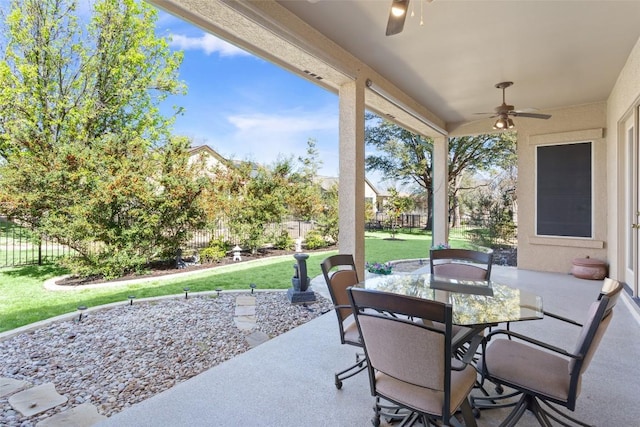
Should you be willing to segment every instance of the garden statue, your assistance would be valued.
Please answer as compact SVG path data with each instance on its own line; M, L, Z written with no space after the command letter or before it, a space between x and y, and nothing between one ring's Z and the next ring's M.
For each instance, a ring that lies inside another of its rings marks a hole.
M307 269L306 260L310 256L306 254L295 254L294 257L297 262L294 266L294 275L292 279L292 283L293 287L288 290L287 295L291 303L305 303L317 300L316 299L314 292L309 289L310 279L307 275Z

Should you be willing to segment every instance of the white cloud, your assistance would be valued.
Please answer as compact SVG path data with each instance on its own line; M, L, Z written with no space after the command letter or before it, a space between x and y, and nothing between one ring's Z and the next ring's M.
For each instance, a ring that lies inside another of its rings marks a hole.
M302 132L306 132L331 129L337 127L337 117L330 117L324 116L318 113L306 113L291 115L286 114L280 115L273 115L261 113L254 114L229 116L228 121L235 126L240 133L258 133L263 135L268 134L294 134Z
M320 153L333 152L337 151L338 118L336 113L315 111L313 112L287 112L274 114L258 113L228 116L227 120L235 127L235 131L227 135L222 142L218 136L216 146L225 148L221 154L228 157L239 159L250 159L265 164L269 164L281 157L296 157L305 155L307 146L306 142L310 138L315 139ZM334 170L334 159L328 159L326 155L321 155L324 166ZM335 161L337 166L337 154Z
M249 53L235 46L208 33L204 33L201 37L193 37L177 34L172 34L170 45L175 48L183 50L202 50L205 54L209 55L213 53L217 53L221 56L228 56L226 57L237 56L250 55Z

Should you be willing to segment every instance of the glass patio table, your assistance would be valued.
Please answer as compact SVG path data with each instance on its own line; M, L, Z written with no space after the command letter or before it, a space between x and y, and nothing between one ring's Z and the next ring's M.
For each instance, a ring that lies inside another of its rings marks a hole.
M526 291L493 281L477 281L453 279L425 274L391 274L367 278L362 283L365 288L395 293L448 303L452 305L453 319L453 324L467 327L468 333L463 336L456 336L454 341L461 342L478 333L486 327L506 322L543 319L542 297Z

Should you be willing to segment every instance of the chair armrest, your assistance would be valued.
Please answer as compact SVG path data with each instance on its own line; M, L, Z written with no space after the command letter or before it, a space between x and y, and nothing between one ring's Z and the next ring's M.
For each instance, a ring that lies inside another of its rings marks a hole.
M452 359L452 370L460 371L464 369L468 364L472 362L476 354L477 349L480 344L484 342L484 336L477 334L479 335L475 335L469 343L469 346L462 359Z
M581 327L583 326L583 325L571 319L555 314L551 312L543 311L544 316L548 316L564 322L567 323Z
M582 359L584 355L577 355L569 352L561 348L521 334L515 332L499 329L501 330L496 330L490 333L486 336L487 343L493 336L498 335L507 335L510 339L511 337L516 338L529 343L573 359Z

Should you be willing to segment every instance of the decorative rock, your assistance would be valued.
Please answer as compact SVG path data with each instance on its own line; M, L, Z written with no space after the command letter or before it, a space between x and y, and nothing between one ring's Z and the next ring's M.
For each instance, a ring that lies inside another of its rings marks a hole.
M255 298L255 319L252 330L242 331L233 323L237 296L249 297L248 293L226 291L215 297L190 294L187 301L181 293L177 298L150 302L137 299L134 310L127 304L93 312L90 317L84 317L80 326L74 321L60 321L26 334L22 334L0 341L3 372L17 380L27 381L42 376L36 383L52 382L60 393L68 398L70 408L82 400L97 407L100 415L109 416L163 391L245 351L266 337L276 337L310 320L333 308L329 300L321 298L306 307L290 304L285 292L258 292L249 298ZM0 399L0 425L4 427L34 426L42 418L37 415L26 417L18 416L5 399ZM63 410L62 404L41 414L49 418ZM247 341L247 336L259 332L251 337L251 345ZM68 335L75 335L75 339L67 340Z

